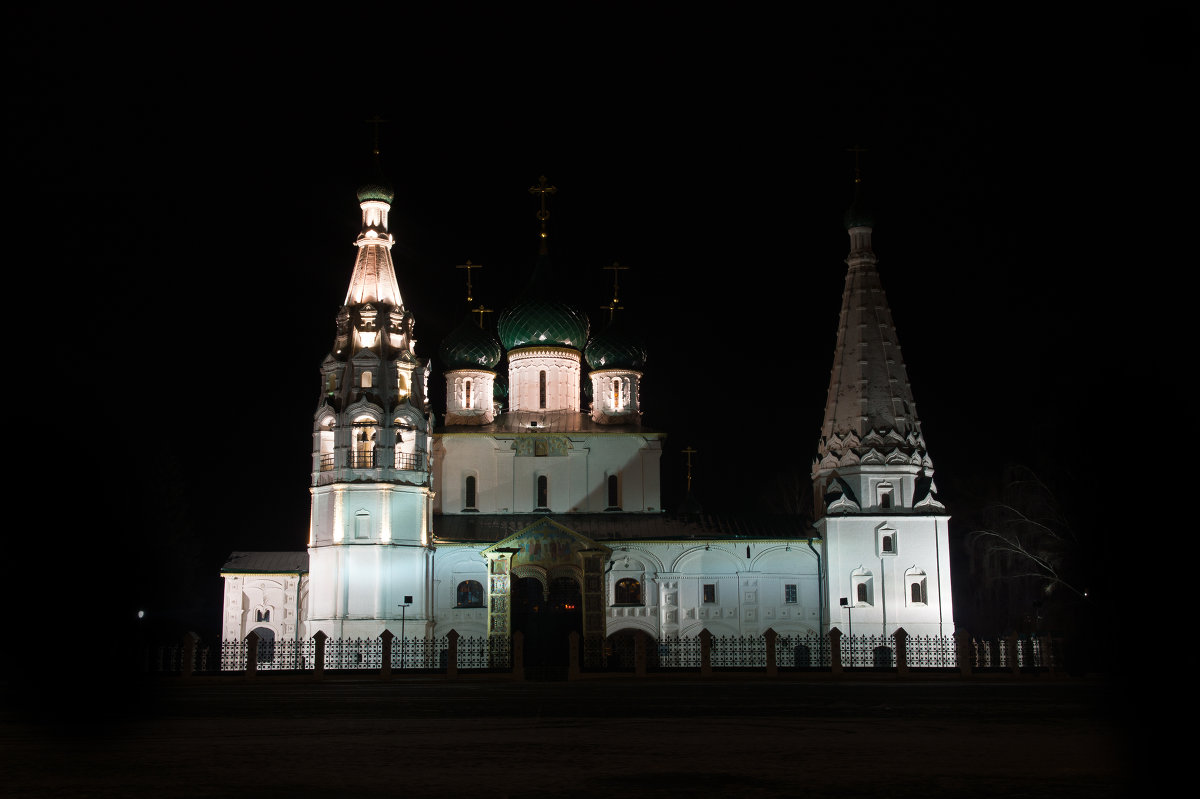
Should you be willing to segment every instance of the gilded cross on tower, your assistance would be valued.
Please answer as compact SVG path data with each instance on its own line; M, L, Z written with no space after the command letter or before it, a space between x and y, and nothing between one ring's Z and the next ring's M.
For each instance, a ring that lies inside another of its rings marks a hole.
M691 455L696 453L699 451L692 449L690 446L681 451L687 456L687 490L690 494L692 477L692 468Z
M614 282L613 297L611 303L600 307L609 311L609 323L611 324L615 316L615 311L624 308L619 303L619 271L626 271L630 268L621 266L616 261L610 266L601 267L602 269L614 271Z
M472 291L472 287L470 275L470 270L475 269L482 268L482 265L474 265L469 258L465 264L456 266L457 269L466 269L467 279L467 301L470 302L473 300Z
M860 154L866 152L868 150L857 145L851 147L846 150L855 154L855 183L861 183L860 164Z
M482 330L483 327L483 314L493 312L493 309L486 309L482 303L476 308L471 310L471 313L475 313L479 314L479 325Z
M380 153L379 146L379 129L381 124L386 121L377 114L367 121L372 125L373 131L373 152L377 157Z
M546 224L549 215L546 205L546 194L554 195L557 190L555 186L548 186L546 176L540 176L538 185L529 188L529 193L540 195L540 209L536 215L541 223L541 232L540 234L543 239L547 237Z

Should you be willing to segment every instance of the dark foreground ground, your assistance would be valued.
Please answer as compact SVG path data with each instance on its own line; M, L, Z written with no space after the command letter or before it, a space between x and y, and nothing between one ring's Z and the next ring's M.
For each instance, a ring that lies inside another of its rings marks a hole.
M1097 679L949 680L797 680L725 675L708 680L676 677L547 683L540 682L329 679L319 684L266 676L253 682L213 677L139 685L130 700L84 702L43 712L11 690L0 727L0 766L4 796L336 797L713 796L905 797L1117 797L1131 795L1136 766L1123 718L1127 703L1110 683Z

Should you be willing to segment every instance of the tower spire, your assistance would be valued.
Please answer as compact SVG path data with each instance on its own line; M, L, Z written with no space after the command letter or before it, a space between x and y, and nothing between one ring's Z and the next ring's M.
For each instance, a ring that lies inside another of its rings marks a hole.
M544 255L548 253L548 240L547 222L549 215L546 202L546 196L555 194L557 190L555 186L548 186L546 177L542 175L539 179L539 183L529 189L530 194L539 194L540 206L536 216L540 223L540 241L539 254Z
M933 471L917 416L916 407L889 306L879 276L870 237L874 222L865 200L861 172L856 168L854 200L844 216L850 246L832 369L813 476L819 490L841 486L845 496L837 502L858 503L867 489L866 483L855 488L848 476L874 470L881 474L897 468L922 474L922 479L931 478Z

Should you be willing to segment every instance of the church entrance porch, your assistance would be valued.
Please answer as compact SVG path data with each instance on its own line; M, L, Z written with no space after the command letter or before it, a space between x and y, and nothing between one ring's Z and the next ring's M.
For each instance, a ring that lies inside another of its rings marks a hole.
M513 582L513 630L522 632L524 639L524 661L527 677L531 679L566 679L569 660L570 633L574 632L582 634L582 594L578 583L573 577L555 577L545 587L537 578L517 578Z

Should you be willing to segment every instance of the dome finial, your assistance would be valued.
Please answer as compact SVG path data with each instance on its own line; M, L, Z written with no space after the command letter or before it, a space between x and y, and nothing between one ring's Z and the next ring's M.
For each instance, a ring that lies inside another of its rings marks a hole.
M386 202L390 205L394 199L395 192L391 183L385 175L380 161L379 131L380 125L386 121L377 115L366 121L372 125L373 131L372 157L367 180L359 188L357 195L360 202L375 200Z
M601 307L609 311L609 323L612 324L616 311L624 308L619 304L619 271L628 271L629 267L620 266L618 261L614 261L611 266L601 267L605 270L612 270L614 275L614 281L613 296L611 302L607 305Z
M860 154L868 151L866 148L862 148L857 144L847 149L848 152L853 152L855 157L855 176L854 180L855 184L861 183Z
M474 269L482 268L482 265L474 265L469 258L465 264L456 266L457 269L466 269L467 281L467 302L471 302L473 301L470 271Z
M479 322L478 322L480 329L484 328L483 318L485 313L492 313L494 309L487 309L481 302L480 305L469 312L479 314Z
M856 227L873 227L873 216L864 195L860 163L860 154L868 151L865 148L856 145L847 149L848 152L853 152L855 157L854 197L851 205L845 213L843 219L844 225L847 230Z
M547 242L548 234L546 225L549 215L546 204L546 194L555 194L557 190L555 186L548 186L546 177L542 175L539 179L538 185L529 188L529 193L540 195L540 208L536 215L540 222L540 242L539 255L548 253Z

